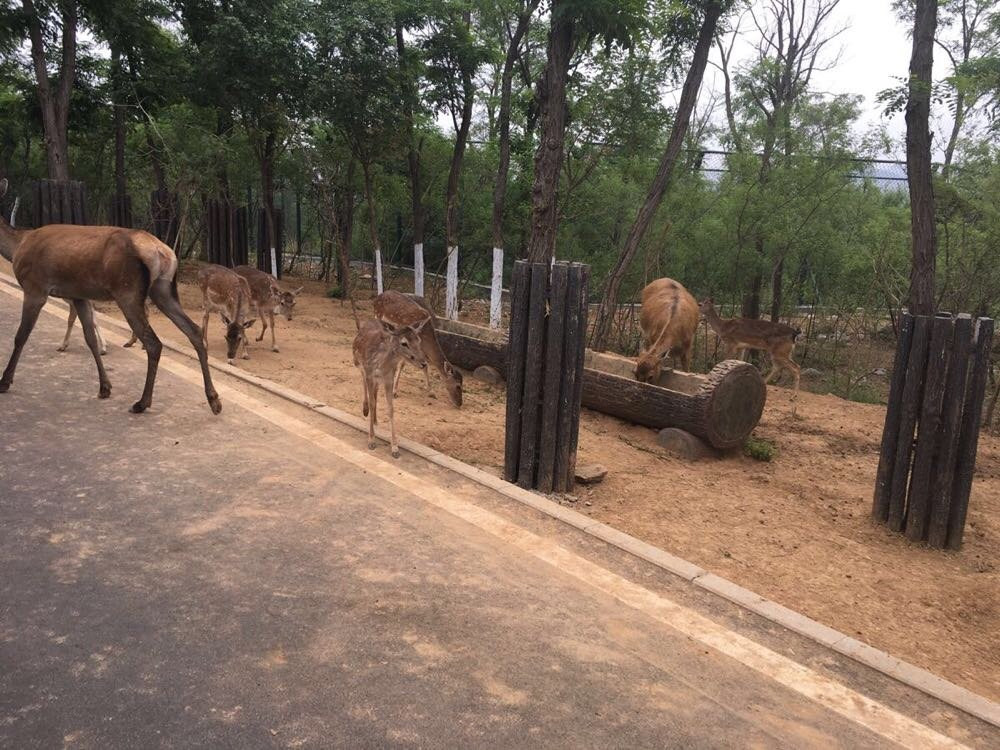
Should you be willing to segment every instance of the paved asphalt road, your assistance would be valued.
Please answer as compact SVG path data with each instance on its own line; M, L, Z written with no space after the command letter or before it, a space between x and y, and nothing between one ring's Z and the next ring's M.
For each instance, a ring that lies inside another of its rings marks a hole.
M360 432L315 422L274 398L216 373L225 408L220 418L211 416L190 361L166 352L151 411L139 416L126 412L141 390L145 356L120 349L122 338L109 331L112 398L98 401L96 372L79 330L68 353L56 354L65 319L43 312L9 394L0 395L0 748L507 747L771 747L1000 746L995 729L754 617L607 545L409 455L392 462L385 445L370 453ZM0 289L0 355L5 363L18 314L18 299ZM303 439L321 428L330 438Z

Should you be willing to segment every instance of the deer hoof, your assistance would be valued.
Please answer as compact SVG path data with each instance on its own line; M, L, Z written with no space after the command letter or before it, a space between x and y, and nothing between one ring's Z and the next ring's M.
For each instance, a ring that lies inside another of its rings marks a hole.
M125 348L130 348L134 345L135 341L130 341L123 344L124 349Z
M235 365L236 363L234 359L232 358L228 358L226 362L230 365Z
M9 382L0 382L0 393L5 393L9 390L11 383Z
M280 351L278 347L277 346L273 346L271 350L275 353L280 353Z
M131 413L137 414L142 413L146 410L147 406L140 401L138 401L132 405L131 410L130 408Z
M64 352L68 349L67 345L62 345L58 347L57 346L57 351L60 352Z
M374 440L370 440L368 444L369 449L374 450L376 447L376 443Z
M208 398L208 402L212 412L214 415L218 415L221 412L222 408L221 400L219 399L218 395L213 395Z
M106 399L110 397L111 391L111 387L110 383L106 384L101 384L99 391L99 399Z
M242 356L242 359L247 360L251 359L248 353L244 353Z
M400 452L398 448L393 448L392 450L392 454L393 458L398 459L400 456Z
M105 356L108 354L108 350L105 348L103 349L101 349L99 353L100 353L101 356Z

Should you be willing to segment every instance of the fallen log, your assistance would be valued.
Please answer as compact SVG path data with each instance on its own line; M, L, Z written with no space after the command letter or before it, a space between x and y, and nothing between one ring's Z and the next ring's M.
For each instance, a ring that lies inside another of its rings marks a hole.
M628 358L587 351L585 360L582 402L584 406L634 423L654 428L677 427L701 438L719 450L740 447L760 420L766 398L766 387L758 370L750 364L735 360L721 362L707 374L664 371L656 384L641 383L633 378L634 362ZM506 336L500 332L466 323L439 320L437 330L438 339L446 356L452 364L467 370L486 365L506 374Z

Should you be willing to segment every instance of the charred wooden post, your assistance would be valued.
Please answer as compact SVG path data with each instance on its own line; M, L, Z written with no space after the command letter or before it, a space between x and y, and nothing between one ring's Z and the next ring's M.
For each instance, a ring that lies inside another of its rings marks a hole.
M32 191L33 224L36 228L50 224L67 224L84 225L88 224L85 185L78 181L60 181L43 179L36 182Z
M109 224L115 226L126 228L132 228L133 224L132 202L131 197L127 194L117 194L112 197L110 209Z
M971 489L994 321L980 317L974 330L970 316L938 315L934 317L904 315L890 389L874 495L873 517L914 541L927 541L931 546L957 549L961 543Z
M509 345L499 337L489 340L454 335L467 340L462 361L483 360L477 364L506 365L508 385L504 477L526 488L535 487L544 492L563 491L572 488L580 405L579 373L582 367L585 337L587 269L579 264L557 263L553 265L518 261L514 267ZM456 338L446 333L443 349L454 348Z

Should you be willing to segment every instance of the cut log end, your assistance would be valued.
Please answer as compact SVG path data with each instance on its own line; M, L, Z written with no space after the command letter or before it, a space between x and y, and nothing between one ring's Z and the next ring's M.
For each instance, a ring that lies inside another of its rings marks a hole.
M735 360L727 360L717 365L706 377L697 398L706 399L704 417L706 437L713 446L722 449L734 448L742 445L761 418L766 400L766 387L758 370L750 364Z

